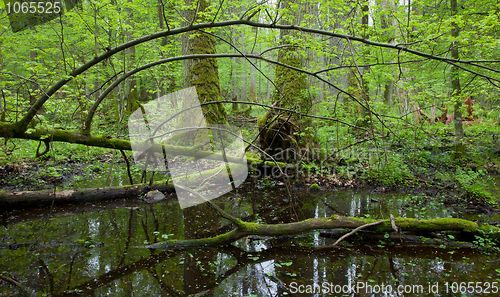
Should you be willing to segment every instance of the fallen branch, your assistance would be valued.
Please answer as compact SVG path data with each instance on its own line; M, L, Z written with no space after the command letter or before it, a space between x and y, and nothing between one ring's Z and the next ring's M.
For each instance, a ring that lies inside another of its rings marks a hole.
M344 235L337 240L333 245L333 246L337 246L341 241L350 236L363 229L368 227L377 225L382 223L386 220L382 220L380 221L366 224L359 227Z
M152 186L146 185L125 186L119 187L95 188L55 191L51 190L31 191L9 192L0 192L0 208L5 209L24 208L22 209L44 206L49 206L53 203L58 205L72 203L81 203L124 198L137 197L152 189L156 189L166 193L172 193L175 191L173 185L164 183L156 183Z
M367 228L375 232L391 232L393 229L390 220L376 221L371 219L347 217L343 216L333 216L328 218L315 218L293 223L281 224L261 224L250 222L243 222L235 229L226 233L213 237L199 239L181 240L175 240L144 246L139 246L139 248L156 248L161 249L183 247L201 247L210 246L227 245L241 238L252 235L263 236L278 236L302 234L313 230L347 228L350 229L355 229L359 227ZM485 224L480 226L475 222L454 218L441 218L425 220L421 220L408 218L395 218L395 223L408 232L461 231L495 239L500 239L500 228Z

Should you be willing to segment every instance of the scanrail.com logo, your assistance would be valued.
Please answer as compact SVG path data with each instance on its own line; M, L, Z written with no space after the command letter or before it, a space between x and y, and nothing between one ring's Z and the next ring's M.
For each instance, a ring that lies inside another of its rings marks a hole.
M129 134L136 164L145 171L169 171L172 179L181 208L185 208L217 198L241 185L248 175L247 163L244 144L241 134L236 127L226 124L208 124L204 116L196 91L195 86L163 96L144 105L131 114L128 122Z

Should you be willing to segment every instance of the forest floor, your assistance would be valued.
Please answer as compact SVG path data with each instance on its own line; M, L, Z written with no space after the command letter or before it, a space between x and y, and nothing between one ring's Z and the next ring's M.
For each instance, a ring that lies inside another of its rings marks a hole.
M329 158L321 157L294 165L295 169L286 179L275 169L256 164L251 166L247 182L255 187L262 188L285 187L285 183L299 190L331 190L351 188L380 193L395 191L422 194L432 197L440 197L445 200L458 202L487 211L496 209L500 204L500 184L498 179L500 163L500 125L491 123L485 123L474 127L468 127L464 142L466 155L457 159L454 151L453 136L448 126L430 125L426 131L433 131L431 139L428 132L420 135L415 132L397 135L383 140L374 146L370 142L345 150L338 150ZM130 185L126 162L120 154L109 150L62 143L53 144L52 152L40 158L33 157L39 143L32 141L20 140L9 140L0 153L0 191L34 191L46 189L75 189ZM140 183L142 170L133 164L132 153L127 152L134 184ZM165 180L169 174L155 173L155 180ZM330 147L329 154L334 150L331 143L320 143L322 147Z
M285 187L285 183L297 191L329 191L343 189L357 189L374 193L404 192L417 195L422 194L428 197L437 197L448 204L462 204L465 208L487 213L497 210L500 200L500 181L498 177L500 157L495 158L496 154L492 154L488 160L479 162L467 157L459 161L454 161L446 166L430 162L422 162L417 166L418 160L394 164L394 159L384 160L383 166L375 166L358 159L338 159L320 168L317 162L303 163L299 166L300 177L285 178L279 175L272 174L267 170L267 175L254 178L250 173L246 185L261 189ZM0 191L34 191L48 189L73 189L125 185L129 184L125 161L108 153L90 158L74 156L57 161L34 159L25 159L21 162L0 165ZM140 170L131 165L133 178L136 184L140 179ZM165 174L156 174L155 180L165 179ZM264 173L264 167L255 167Z

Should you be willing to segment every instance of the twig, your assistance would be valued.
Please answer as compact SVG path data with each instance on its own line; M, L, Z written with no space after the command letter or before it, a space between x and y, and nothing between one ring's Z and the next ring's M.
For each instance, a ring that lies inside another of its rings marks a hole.
M197 7L192 20L190 26L191 27L193 26L197 18L200 7L200 1L197 2Z
M333 246L337 246L341 241L350 236L354 234L358 231L365 228L383 223L386 220L382 220L380 221L371 223L360 226L348 233L339 238L333 245Z
M50 151L50 141L47 140L49 139L45 139L40 141L38 146L37 149L36 154L36 158L38 158L44 155ZM42 142L45 144L45 149L41 154L39 150Z
M214 23L218 15L218 14L220 11L224 2L224 0L222 0L214 17L212 20L212 23Z

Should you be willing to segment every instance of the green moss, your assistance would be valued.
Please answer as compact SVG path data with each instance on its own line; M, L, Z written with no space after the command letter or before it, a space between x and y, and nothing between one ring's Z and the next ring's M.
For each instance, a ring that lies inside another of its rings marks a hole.
M432 241L433 240L427 237L421 236L419 236L420 241L423 243L428 243Z
M453 218L441 218L425 220L421 220L410 218L396 218L396 225L400 225L403 230L407 228L411 227L412 230L425 230L438 229L446 230L462 228L463 231L476 230L478 226L477 223L461 219Z
M316 184L311 184L310 188L308 189L311 191L319 191L320 189L319 185L315 183Z
M255 164L262 163L262 160L260 159L251 158L247 158L247 162L250 163Z
M487 235L490 234L497 234L496 237L500 237L500 228L487 224L483 224L478 227L478 231L483 233Z
M269 166L273 167L277 165L276 164L280 167L286 167L287 165L286 163L282 162L276 162L276 163L272 161L265 161L264 163L268 165Z
M266 111L266 113L262 116L258 116L257 119L257 125L259 128L263 128L266 124L267 123L267 119L270 113L270 111Z
M220 84L218 70L218 64L217 59L195 59L191 64L189 80L190 84L196 87L197 92L200 102L203 103L215 101L219 101L220 97ZM215 37L197 32L190 35L190 50L192 54L215 54L216 52L215 46L216 42ZM203 106L204 115L208 123L215 124L227 123L227 115L224 106L221 104L211 104L207 106Z
M260 157L256 154L250 152L246 152L246 156L247 160L251 159L256 160L254 159L260 160Z
M244 222L240 220L239 221L242 225L244 230L251 231L251 232L255 232L261 227L260 224L251 222Z
M396 218L395 221L396 225L401 227L402 230L422 231L437 230L452 230L468 232L472 232L474 233L478 231L478 224L474 222L455 218L439 218L426 220L422 220L411 218ZM391 222L387 219L384 223L368 228L371 230L379 232L383 232L392 231ZM357 218L350 217L347 219L360 222L364 224L372 223L378 221L377 219Z

